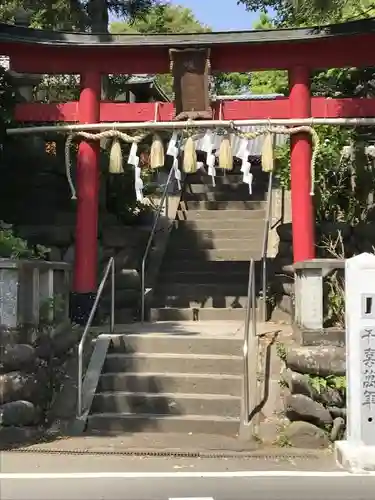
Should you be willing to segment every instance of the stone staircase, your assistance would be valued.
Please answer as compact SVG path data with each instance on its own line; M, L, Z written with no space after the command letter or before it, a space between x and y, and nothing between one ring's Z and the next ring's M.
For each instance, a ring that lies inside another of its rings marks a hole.
M212 331L211 323L206 323L207 329L198 329L191 323L162 322L155 324L150 323L133 327L128 332L124 326L122 333L112 337L86 426L86 432L92 434L148 432L162 432L190 434L212 434L235 436L239 433L241 411L243 360L242 356L243 336L238 323L226 325L215 323ZM139 334L130 333L139 330Z
M203 174L191 175L185 184L175 227L172 232L161 268L150 314L151 322L116 327L116 335L112 336L87 422L86 432L96 434L151 432L236 436L240 433L243 386L243 358L244 320L247 303L247 292L250 257L260 262L264 227L266 178L260 171L255 177L254 193L250 198L247 186L242 183L242 175L234 173L217 178L217 186L213 188L209 177ZM256 276L259 283L260 264Z
M216 187L212 186L211 178L201 173L192 175L185 183L175 227L171 234L159 276L151 311L151 321L188 320L243 320L247 301L247 292L250 258L254 258L256 262L257 291L259 290L260 264L265 219L267 176L260 170L254 174L253 194L249 195L248 186L242 183L242 175L237 173L229 173L216 179Z

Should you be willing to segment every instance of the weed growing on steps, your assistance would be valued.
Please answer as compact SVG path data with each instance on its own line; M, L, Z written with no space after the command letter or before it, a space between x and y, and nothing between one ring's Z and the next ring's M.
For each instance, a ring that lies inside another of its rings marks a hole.
M277 342L276 345L276 351L277 355L281 360L285 362L286 360L286 347L283 343L279 342Z

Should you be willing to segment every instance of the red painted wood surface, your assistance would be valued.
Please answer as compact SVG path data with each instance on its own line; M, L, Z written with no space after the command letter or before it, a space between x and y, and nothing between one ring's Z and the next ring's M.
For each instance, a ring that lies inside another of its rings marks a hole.
M310 194L311 188L311 157L312 153L311 138L309 134L302 133L291 136L291 194L292 216L293 250L293 255L294 263L315 258L315 240L314 229L315 222L313 204L313 199ZM290 96L289 101L290 105L289 116L292 118L309 118L311 115L311 103L309 77L309 71L304 67L295 67L289 72L290 88Z
M248 44L224 44L211 47L211 63L213 71L222 72L237 71L242 72L273 69L286 69L299 65L304 65L310 68L362 67L375 65L375 53L372 49L375 45L375 33L363 33L363 34L335 37L323 39L300 41L287 40L284 42ZM168 47L102 47L98 44L94 47L53 47L46 45L32 45L32 57L30 57L30 50L26 50L24 44L0 42L1 53L11 56L12 70L20 72L61 74L65 73L74 73L79 74L84 71L100 69L103 74L115 73L120 74L160 74L169 72L169 62Z
M76 236L73 286L75 292L82 293L96 292L97 287L98 231L99 187L99 169L100 149L97 141L81 141L78 150L76 179L77 193ZM96 72L84 74L82 78L83 88L81 92L77 115L80 123L93 123L99 121L100 115L101 75Z
M278 98L273 100L230 101L222 103L222 115L224 120L239 120L272 118L276 119L289 118L290 103L288 98ZM375 116L375 99L329 99L316 97L311 99L311 110L312 116L322 118L351 117L355 118ZM32 103L17 104L15 111L15 119L20 122L78 122L78 101L58 104ZM100 121L107 122L136 122L153 121L155 113L155 103L128 103L102 102L100 106ZM163 121L170 121L173 116L173 103L158 103L158 120ZM219 106L215 104L214 118L219 119Z

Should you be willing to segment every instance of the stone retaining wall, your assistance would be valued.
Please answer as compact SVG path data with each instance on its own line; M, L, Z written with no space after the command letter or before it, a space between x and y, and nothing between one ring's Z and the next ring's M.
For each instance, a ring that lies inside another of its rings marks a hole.
M3 438L12 430L14 434L21 429L36 429L44 426L48 423L49 412L53 405L56 396L59 392L64 380L66 366L73 354L73 350L79 341L81 332L78 328L73 328L68 322L55 328L47 326L34 334L34 341L25 343L24 339L32 337L21 332L10 331L3 327L0 330L0 340L2 347L0 354L0 445L3 445Z
M279 436L280 444L304 448L315 448L326 447L332 442L343 437L345 429L346 414L345 401L345 379L346 367L345 348L333 346L319 346L305 347L290 347L285 352L281 349L280 356L283 360L285 365L281 375L281 383L284 388L285 415L289 422Z

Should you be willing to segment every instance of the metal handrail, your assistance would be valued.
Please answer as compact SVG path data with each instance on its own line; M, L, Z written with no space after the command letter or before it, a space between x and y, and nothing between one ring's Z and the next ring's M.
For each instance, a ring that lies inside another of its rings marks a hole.
M263 322L267 322L267 255L268 249L269 233L271 222L272 193L273 181L273 170L269 174L268 183L267 200L267 204L266 217L263 237L262 256L261 263L262 261L262 299L263 297L262 306L262 316Z
M244 329L243 358L244 365L243 380L243 413L244 425L248 425L250 421L250 401L251 397L256 402L256 396L255 391L249 391L249 344L256 339L256 304L255 281L255 263L253 258L250 261L247 300L247 305ZM255 409L255 404L251 405Z
M145 319L145 275L146 263L153 239L155 235L157 226L159 221L165 200L166 200L166 210L168 215L168 190L170 183L171 179L173 178L174 172L173 168L171 168L167 179L163 191L150 234L142 260L141 269L141 322L143 323Z
M83 349L85 341L95 314L107 280L111 270L111 300L110 323L110 334L114 333L115 300L115 261L112 256L109 260L104 272L102 279L99 285L94 303L91 309L91 311L78 347L78 387L77 410L77 418L81 417L83 412L82 403L83 368Z

